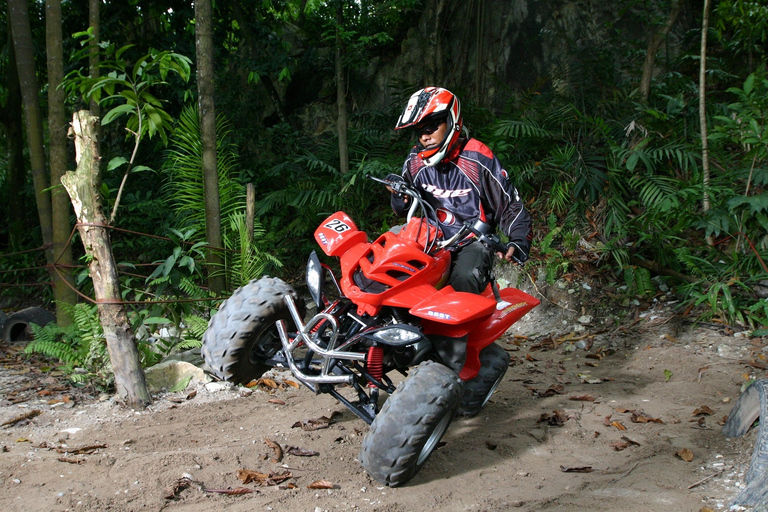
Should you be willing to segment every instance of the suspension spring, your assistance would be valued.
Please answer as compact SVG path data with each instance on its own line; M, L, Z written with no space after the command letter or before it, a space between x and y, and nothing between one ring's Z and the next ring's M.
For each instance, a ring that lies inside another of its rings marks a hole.
M384 352L382 347L377 346L373 346L369 348L365 364L365 368L368 374L380 382L383 377L383 362Z

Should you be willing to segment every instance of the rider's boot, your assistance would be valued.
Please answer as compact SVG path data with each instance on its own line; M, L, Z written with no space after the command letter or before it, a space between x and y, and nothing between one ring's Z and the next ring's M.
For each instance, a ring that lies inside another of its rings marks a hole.
M461 371L464 365L466 357L467 335L456 337L437 335L431 335L430 339L442 361L442 363L450 368L458 375Z

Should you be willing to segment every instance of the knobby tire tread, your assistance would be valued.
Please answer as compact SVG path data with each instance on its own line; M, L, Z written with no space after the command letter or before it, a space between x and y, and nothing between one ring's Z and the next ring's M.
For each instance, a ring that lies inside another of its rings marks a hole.
M359 458L370 476L388 486L399 486L410 480L419 470L429 457L428 453L420 463L419 458L423 448L446 415L450 415L448 421L452 417L461 395L461 382L451 369L439 363L427 361L412 370L407 378L388 399L374 420L363 442ZM432 451L439 439L433 441Z
M267 335L277 336L276 321L285 319L289 326L293 324L284 296L291 295L297 303L301 314L303 314L303 303L294 289L279 278L264 277L252 281L237 290L223 302L218 310L212 317L203 338L201 354L213 373L220 379L237 383L246 383L260 376L270 368L263 360L252 361L251 354L254 346ZM279 345L279 337L275 341Z

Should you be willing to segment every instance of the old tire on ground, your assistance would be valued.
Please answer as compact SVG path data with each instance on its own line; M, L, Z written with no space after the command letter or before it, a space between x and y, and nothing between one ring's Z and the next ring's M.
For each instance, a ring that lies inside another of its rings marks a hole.
M466 417L475 416L488 402L502 380L509 366L510 356L498 345L494 343L481 350L479 357L481 366L477 375L471 380L464 382L463 389L464 389L460 404L457 410L458 415Z
M363 442L360 454L361 463L371 477L384 484L392 487L404 484L416 474L434 450L450 424L461 395L461 382L452 370L439 363L428 361L416 367L385 403L382 409L375 418Z
M218 378L236 383L246 383L260 376L270 368L265 362L282 348L275 322L284 319L291 330L294 324L284 299L285 295L291 295L296 302L302 317L304 313L303 302L293 288L278 278L265 277L253 281L235 291L232 296L223 302L218 310L212 317L203 338L201 354L211 370Z
M728 506L748 507L755 512L768 509L768 380L762 379L754 382L742 393L730 413L723 427L723 434L729 437L739 437L745 435L753 425L755 421L760 419L757 436L751 459L750 466L745 476L746 485Z
M30 307L9 315L5 321L2 328L3 336L3 340L7 343L27 340L31 339L32 330L29 324L35 324L43 327L48 324L56 321L55 315L47 310L39 307Z

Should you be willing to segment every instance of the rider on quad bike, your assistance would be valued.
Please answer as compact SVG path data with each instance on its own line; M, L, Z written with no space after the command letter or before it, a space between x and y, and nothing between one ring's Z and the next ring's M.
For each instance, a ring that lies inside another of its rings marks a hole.
M438 224L446 239L455 235L467 221L482 220L493 226L500 226L507 238L506 251L496 253L501 258L520 264L528 259L532 239L531 218L524 206L520 196L500 162L486 145L476 139L463 137L463 121L459 99L447 89L436 87L427 87L412 94L394 129L413 129L417 136L417 143L404 163L401 176L390 175L386 178L391 181L402 180L411 188L418 190L423 198L437 213ZM481 294L490 283L493 264L492 250L471 236L452 251L451 272L448 284L458 291ZM453 338L434 335L432 339L446 364L459 372L464 364L466 337ZM410 206L407 196L396 192L392 188L391 206L397 215L404 216Z
M318 312L307 316L304 297L284 281L269 276L254 280L234 292L213 315L203 338L202 355L214 375L223 380L246 383L274 367L289 369L295 378L315 393L328 393L370 426L358 456L367 473L381 483L394 487L408 482L427 461L455 416L475 416L488 402L508 369L510 357L495 341L540 301L516 288L499 289L489 276L494 251L521 262L527 258L530 241L530 219L501 166L482 143L460 139L461 121L458 99L443 89L428 88L412 97L397 127L419 126L420 143L405 164L403 177L393 175L384 180L370 177L394 192L393 203L407 209L407 223L396 232L390 230L372 239L343 211L335 212L320 223L313 236L324 254L339 261L337 274L313 250L307 262L306 286ZM493 225L499 225L510 239L508 246L500 244ZM442 140L432 143L428 135L442 133ZM475 286L463 288L458 275Z

